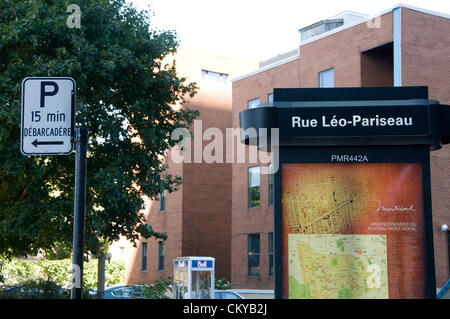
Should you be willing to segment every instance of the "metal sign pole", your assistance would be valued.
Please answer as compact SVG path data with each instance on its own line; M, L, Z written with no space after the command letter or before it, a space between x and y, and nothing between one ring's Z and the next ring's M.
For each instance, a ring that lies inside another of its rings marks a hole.
M71 299L81 299L82 293L83 271L84 244L85 226L86 193L87 154L88 132L88 128L77 127L75 131L76 156L75 167L75 179L74 202L74 213L73 236L73 251L72 274L72 282Z

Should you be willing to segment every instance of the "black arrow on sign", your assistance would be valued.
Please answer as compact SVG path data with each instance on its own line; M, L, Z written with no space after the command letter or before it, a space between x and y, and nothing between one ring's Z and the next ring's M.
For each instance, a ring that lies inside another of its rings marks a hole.
M41 141L39 142L36 138L31 144L35 146L36 148L39 145L62 145L63 143L63 141Z

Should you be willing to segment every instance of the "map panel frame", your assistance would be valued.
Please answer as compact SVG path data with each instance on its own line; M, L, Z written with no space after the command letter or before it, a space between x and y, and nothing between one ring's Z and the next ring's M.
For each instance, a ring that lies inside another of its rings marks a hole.
M289 298L288 285L289 280L288 267L286 260L287 251L283 244L283 228L285 216L282 206L282 172L284 164L294 164L298 163L309 164L319 163L338 164L355 164L364 165L364 163L415 163L420 166L421 176L418 176L417 182L420 187L421 211L419 227L421 232L419 249L424 263L424 278L411 283L412 289L421 293L404 295L405 288L399 287L390 288L390 298L435 298L434 256L432 234L429 155L429 149L425 146L371 146L337 147L332 146L325 148L280 148L279 159L279 169L275 175L274 233L275 261L275 298ZM336 154L338 159L343 158L352 159L364 159L364 162L337 162L331 158L336 159ZM386 225L373 224L372 227L381 227ZM391 208L386 205L381 208L387 210ZM394 224L387 227L398 227ZM398 242L399 250L402 244ZM318 232L309 232L313 235ZM381 234L381 231L374 234ZM392 249L392 245L387 249Z

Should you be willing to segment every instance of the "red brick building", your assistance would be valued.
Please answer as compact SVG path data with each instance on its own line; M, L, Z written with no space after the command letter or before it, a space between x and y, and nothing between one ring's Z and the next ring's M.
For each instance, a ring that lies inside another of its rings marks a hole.
M177 191L165 194L157 201L149 201L145 214L149 223L155 231L168 233L167 242L153 239L141 240L135 249L127 241L116 242L114 255L123 254L122 258L126 260L126 284L135 284L143 282L151 283L155 280L173 275L173 261L176 257L189 256L210 256L215 258L215 270L216 278L231 277L231 163L226 163L224 151L222 162L216 163L205 163L202 155L192 151L191 163L174 163L170 154L166 157L169 173L183 178L183 183ZM200 111L199 121L190 130L196 134L192 142L193 148L203 150L210 141L204 134L207 128L219 128L224 136L226 128L231 127L231 78L256 68L258 63L241 59L227 57L191 48L180 48L175 56L177 71L181 77L186 77L188 82L196 82L199 88L196 96L189 100L188 105L180 105L175 107L189 107Z
M350 11L304 28L300 30L301 41L297 49L261 63L259 69L232 80L232 126L239 127L239 113L244 110L269 101L274 88L401 86L429 86L429 99L438 100L444 104L450 104L450 15L404 5L399 5L370 18ZM234 288L273 289L273 243L273 208L271 204L272 182L268 175L260 174L258 167L265 164L236 164L232 168L232 212L231 245L232 283ZM437 287L442 287L449 278L449 233L440 231L442 224L450 224L450 145L431 153L431 178L432 186L434 250Z

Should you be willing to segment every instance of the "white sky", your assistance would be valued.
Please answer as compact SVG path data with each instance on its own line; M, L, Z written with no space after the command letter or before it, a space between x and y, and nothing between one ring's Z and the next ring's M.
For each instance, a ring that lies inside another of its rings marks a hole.
M202 49L230 56L253 59L259 61L296 48L299 42L299 29L321 20L331 17L344 11L354 11L370 15L377 13L390 8L399 3L406 4L434 11L450 14L450 0L405 0L401 1L389 0L294 0L129 0L138 8L151 8L154 13L151 23L159 29L170 30L175 30L180 40L180 44Z

